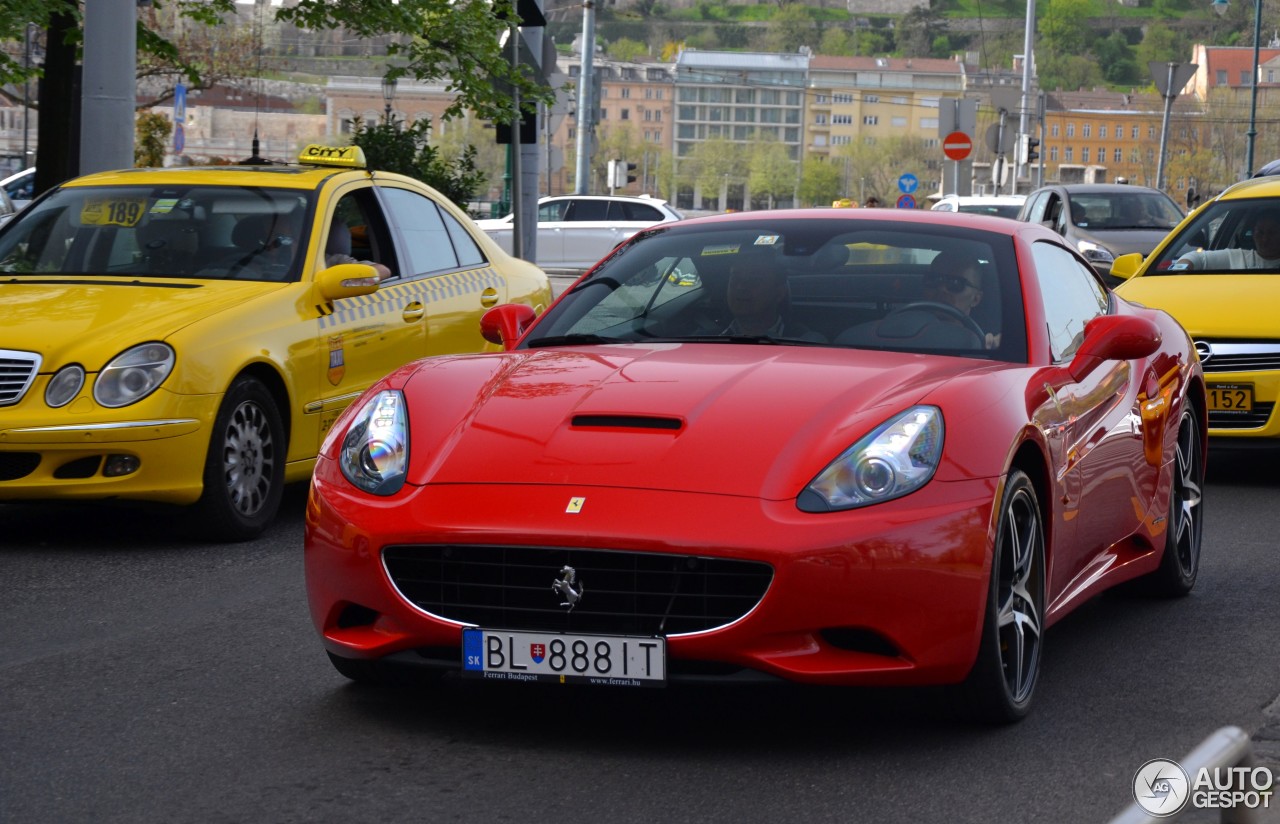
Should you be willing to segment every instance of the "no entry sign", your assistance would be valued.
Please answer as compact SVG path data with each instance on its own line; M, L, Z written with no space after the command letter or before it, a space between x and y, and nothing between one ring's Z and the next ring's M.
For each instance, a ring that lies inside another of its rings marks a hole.
M943 151L947 158L954 161L962 161L970 155L972 148L972 142L969 135L960 131L955 131L945 137L942 144Z

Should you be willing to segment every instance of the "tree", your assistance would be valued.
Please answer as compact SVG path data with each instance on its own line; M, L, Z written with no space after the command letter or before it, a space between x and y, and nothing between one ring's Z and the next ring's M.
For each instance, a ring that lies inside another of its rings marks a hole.
M136 138L134 148L134 161L136 167L162 167L169 139L173 131L173 123L162 114L143 110L137 115L135 124Z
M748 147L749 169L747 184L754 198L765 198L768 208L773 208L777 200L789 200L794 196L798 183L796 162L792 160L785 145L771 135L756 137Z
M630 62L648 56L648 47L642 42L623 37L612 42L606 48L606 54L613 60Z
M819 38L814 21L807 6L800 4L792 4L784 6L773 14L766 25L763 41L763 45L767 51L794 53L802 46L815 44Z
M429 143L431 124L425 119L408 126L395 123L380 123L369 125L360 120L355 121L352 134L352 143L363 150L369 168L407 175L430 185L465 210L485 180L485 174L478 170L475 163L476 149L472 146L465 147L460 157L450 159L442 156L441 152Z
M1048 0L1039 19L1038 29L1040 37L1038 53L1045 62L1054 60L1063 61L1072 56L1078 56L1087 54L1091 35L1088 23L1092 8L1090 0Z
M1144 77L1149 77L1148 64L1152 62L1186 62L1186 55L1190 53L1190 45L1187 40L1162 23L1154 22L1147 26L1142 40L1135 49L1135 59Z
M1125 36L1118 30L1096 44L1095 51L1103 76L1108 83L1119 86L1140 84L1146 77L1147 73L1139 69L1133 50Z
M539 83L528 68L511 66L510 49L504 49L499 41L511 22L518 23L514 0L399 0L398 4L379 0L298 0L296 5L277 9L276 19L311 29L343 29L356 37L400 36L388 46L388 56L398 65L387 73L391 77L409 76L426 81L446 80L448 88L458 96L444 112L445 119L459 118L469 111L484 119L510 121L514 89L525 108L531 111L536 103L554 104L554 92Z
M803 162L799 192L801 204L812 206L828 206L836 200L846 195L845 188L844 159L809 158Z

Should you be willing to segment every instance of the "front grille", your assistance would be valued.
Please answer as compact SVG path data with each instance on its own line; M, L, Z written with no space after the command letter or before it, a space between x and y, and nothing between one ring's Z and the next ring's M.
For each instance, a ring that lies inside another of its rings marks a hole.
M1272 371L1280 370L1280 342L1272 341L1240 341L1198 340L1194 343L1201 359L1203 371L1207 374L1243 372Z
M421 609L451 621L497 629L653 636L701 632L728 624L747 614L760 602L772 579L772 568L766 563L685 555L589 549L449 545L386 547L382 556L390 578L403 597ZM573 568L583 595L572 610L560 605L563 599L552 588L566 566Z
M1255 429L1265 426L1273 411L1274 403L1268 402L1255 402L1251 411L1247 412L1225 411L1208 411L1208 424L1211 429Z
M34 353L0 349L0 406L13 405L22 399L38 372L42 357Z

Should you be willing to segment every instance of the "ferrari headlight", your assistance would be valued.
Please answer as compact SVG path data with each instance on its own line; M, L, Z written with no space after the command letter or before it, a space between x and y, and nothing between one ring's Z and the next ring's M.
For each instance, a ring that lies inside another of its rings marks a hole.
M123 407L138 402L152 393L170 374L175 364L175 353L169 345L161 342L151 342L132 347L114 358L102 369L95 382L93 392L95 400L103 406L111 408Z
M1109 249L1089 241L1081 240L1077 242L1077 248L1086 259L1092 264L1111 264L1115 258Z
M916 406L885 422L844 452L810 483L798 498L797 504L802 511L819 512L849 509L887 501L913 492L928 482L937 469L942 452L944 428L941 410L932 406Z
M60 369L53 377L45 389L45 403L52 408L59 408L65 405L75 398L83 387L86 374L84 368L77 364L73 364Z
M342 471L347 480L360 489L375 495L392 495L401 489L405 482L409 457L407 412L403 393L384 389L367 400L354 417L343 439L338 459Z

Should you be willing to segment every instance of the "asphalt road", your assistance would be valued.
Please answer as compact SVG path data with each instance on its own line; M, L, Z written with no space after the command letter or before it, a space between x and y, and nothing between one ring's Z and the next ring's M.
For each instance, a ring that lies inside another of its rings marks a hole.
M262 540L240 545L208 545L186 534L180 514L144 507L3 505L0 514L0 823L87 822L743 822L768 821L897 822L1106 822L1129 802L1133 774L1147 759L1180 757L1221 725L1239 725L1252 734L1264 763L1276 764L1280 663L1274 635L1280 623L1280 509L1266 461L1212 459L1203 570L1193 596L1173 603L1107 594L1050 630L1037 707L1025 723L996 730L954 722L930 691L867 691L784 687L610 691L533 689L518 685L449 684L437 691L388 691L353 687L330 668L307 616L301 565L303 489L292 490L280 519Z

